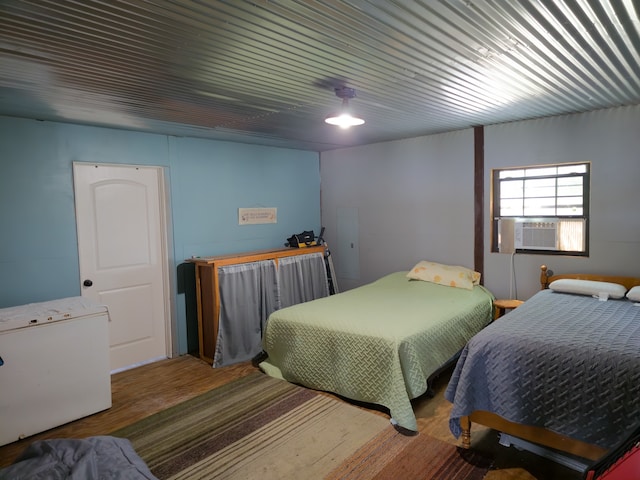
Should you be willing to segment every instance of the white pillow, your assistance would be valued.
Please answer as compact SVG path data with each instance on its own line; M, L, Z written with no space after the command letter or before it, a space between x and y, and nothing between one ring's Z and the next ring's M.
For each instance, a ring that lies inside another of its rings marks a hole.
M640 302L640 286L635 286L630 289L626 295L627 298L632 301L636 302Z
M552 282L549 286L550 289L557 292L568 293L593 296L594 295L606 294L608 297L616 299L623 298L626 292L626 288L622 285L613 283L597 281L574 279L560 279Z

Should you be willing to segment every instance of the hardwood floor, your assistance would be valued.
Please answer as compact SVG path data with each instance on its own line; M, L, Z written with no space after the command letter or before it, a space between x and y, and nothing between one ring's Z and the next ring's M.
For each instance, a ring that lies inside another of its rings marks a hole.
M498 443L499 437L498 432L476 425L472 425L472 448L483 453L487 456L494 459L494 468L485 475L484 480L582 480L582 474L552 461L531 453L519 450L514 447L503 447ZM415 414L418 420L419 430L446 442L459 445L449 430L448 424L451 404L443 398L450 376L450 370L439 377L434 386L435 396L431 399L421 397L413 401Z
M244 363L224 368L215 369L190 354L172 359L161 361L118 373L112 376L112 407L104 411L7 445L0 448L0 467L10 464L31 441L52 438L82 438L95 435L105 435L143 418L243 376L256 370L250 363Z
M249 362L216 369L194 356L186 355L177 358L158 362L112 375L112 407L104 411L13 443L0 448L0 468L13 462L27 445L36 440L51 438L80 438L96 435L105 435L143 418L255 371ZM496 467L485 476L485 480L578 480L582 478L581 474L529 453L500 446L497 442L497 434L491 430L475 427L472 434L472 447L494 458ZM422 397L413 401L420 431L449 443L458 444L448 430L448 420L450 405L443 397L450 373L446 372L436 381L435 388L436 395L432 398ZM377 415L389 415L380 409L372 409Z

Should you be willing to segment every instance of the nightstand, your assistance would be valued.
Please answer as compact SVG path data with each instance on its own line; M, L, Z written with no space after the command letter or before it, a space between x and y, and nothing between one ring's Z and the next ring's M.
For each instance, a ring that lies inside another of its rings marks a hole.
M515 309L523 303L523 301L514 299L495 299L494 302L494 320L504 315L507 310Z

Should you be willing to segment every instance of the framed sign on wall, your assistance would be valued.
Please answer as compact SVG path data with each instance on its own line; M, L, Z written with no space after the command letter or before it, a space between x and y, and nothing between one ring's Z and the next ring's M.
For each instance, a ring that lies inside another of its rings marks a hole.
M277 223L277 208L272 207L270 208L238 208L238 219L239 225L262 224Z

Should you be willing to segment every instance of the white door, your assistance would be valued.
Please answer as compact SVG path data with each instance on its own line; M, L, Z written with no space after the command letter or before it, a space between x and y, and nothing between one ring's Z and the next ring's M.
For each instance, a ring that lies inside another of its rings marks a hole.
M170 356L168 309L166 302L166 245L164 233L164 193L162 172L160 168L101 164L73 163L81 290L83 295L109 307L110 365L112 371L156 360Z

